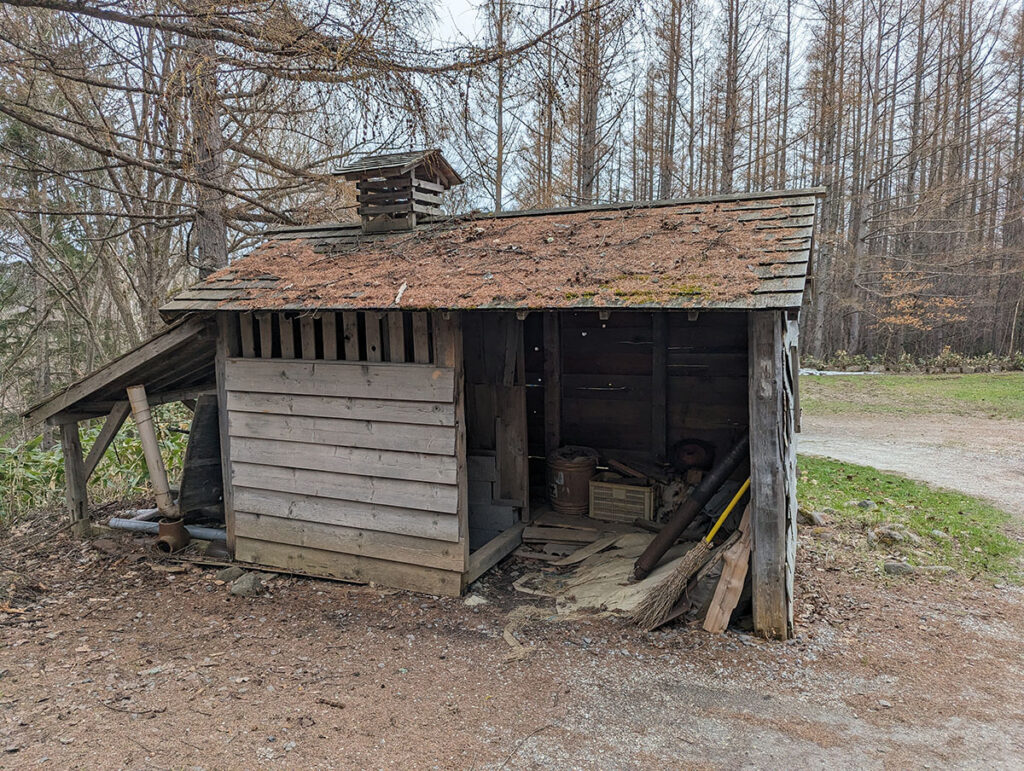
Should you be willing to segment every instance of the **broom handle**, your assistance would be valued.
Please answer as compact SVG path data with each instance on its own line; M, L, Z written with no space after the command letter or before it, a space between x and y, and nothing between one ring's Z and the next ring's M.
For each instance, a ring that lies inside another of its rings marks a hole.
M742 497L750 487L750 478L748 478L734 496L716 522L704 540L709 545L717 532Z

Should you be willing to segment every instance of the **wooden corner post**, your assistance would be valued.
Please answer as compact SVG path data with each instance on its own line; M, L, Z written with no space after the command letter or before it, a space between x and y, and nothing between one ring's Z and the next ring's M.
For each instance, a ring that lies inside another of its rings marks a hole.
M236 313L218 313L217 318L217 339L215 359L216 392L217 396L223 492L223 504L225 520L227 550L234 556L235 550L235 515L233 505L233 489L231 471L231 453L229 431L226 374L227 358L238 357L240 344L239 335L239 319ZM269 357L269 347L264 347L262 355Z
M750 460L751 472L751 560L754 630L767 637L786 640L792 633L793 613L792 585L795 554L796 519L795 474L795 449L793 433L793 387L786 344L785 321L781 313L773 311L750 311L748 315Z
M66 501L70 516L72 531L76 536L88 536L89 530L87 483L78 422L73 421L60 424L60 431L65 473Z

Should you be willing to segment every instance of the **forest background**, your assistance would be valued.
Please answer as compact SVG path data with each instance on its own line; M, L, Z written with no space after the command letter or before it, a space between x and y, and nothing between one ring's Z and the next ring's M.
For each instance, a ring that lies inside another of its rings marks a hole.
M18 411L148 337L162 326L156 310L170 295L251 248L275 224L353 218L354 190L330 172L361 153L440 146L468 181L449 195L448 212L539 208L822 185L828 193L819 210L814 289L802 314L804 355L810 361L886 361L891 365L975 356L1002 366L1021 366L1024 334L1024 0L571 0L486 0L446 4L420 0L7 0L0 4L0 435L18 439Z

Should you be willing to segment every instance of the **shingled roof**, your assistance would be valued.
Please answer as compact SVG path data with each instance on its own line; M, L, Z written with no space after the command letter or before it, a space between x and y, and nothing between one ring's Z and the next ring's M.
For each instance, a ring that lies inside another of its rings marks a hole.
M354 180L371 176L391 176L408 172L421 167L428 172L447 188L463 183L461 177L443 156L439 149L424 150L364 156L360 159L338 169L334 173L348 180Z
M686 200L456 217L408 232L365 235L357 222L280 229L249 255L176 297L160 310L168 316L197 311L363 309L521 309L597 307L715 309L800 308L809 269L816 199L824 194L818 189L704 197Z

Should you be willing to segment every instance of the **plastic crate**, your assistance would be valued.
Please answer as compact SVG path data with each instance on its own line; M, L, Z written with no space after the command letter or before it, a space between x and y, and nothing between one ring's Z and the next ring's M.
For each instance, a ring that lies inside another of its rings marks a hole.
M589 497L589 514L591 518L609 521L631 522L636 519L654 520L654 490L652 486L632 482L617 474L605 472L590 480Z

